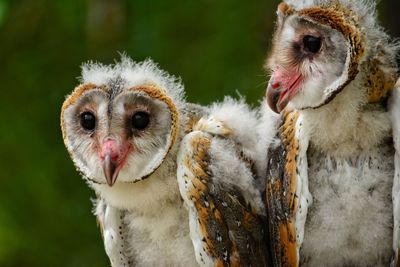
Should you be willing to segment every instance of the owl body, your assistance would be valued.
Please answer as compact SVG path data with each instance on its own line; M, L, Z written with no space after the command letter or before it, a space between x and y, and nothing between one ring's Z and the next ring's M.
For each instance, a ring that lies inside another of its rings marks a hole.
M271 235L274 240L275 261L278 266L385 266L398 263L399 200L398 179L396 119L400 114L392 108L398 104L396 87L397 65L395 61L398 45L390 39L377 23L374 5L368 1L286 1L278 7L278 24L275 35L273 51L267 63L272 73L267 92L268 105L282 116L275 120L277 132L268 149L267 184L267 204L272 218ZM267 113L264 120L274 119ZM388 105L388 101L396 104Z
M252 149L258 139L257 132L247 130L255 127L258 121L255 112L249 109L243 101L226 100L207 107L185 103L183 87L178 80L162 71L151 61L136 63L124 57L121 62L108 66L91 63L83 67L82 85L78 86L63 104L61 122L65 144L76 166L98 197L95 210L103 235L105 249L113 267L132 266L209 266L234 264L266 266L270 263L264 226L266 221L265 207L260 197L258 174L255 167L257 156Z
M330 131L337 130L340 134L344 121L317 119L307 112L301 113L297 119L297 125L302 125L301 129L310 129L310 137L306 144L300 144L300 151L303 146L307 148L303 155L301 150L297 155L297 164L296 168L300 177L308 177L302 181L297 181L299 188L295 189L294 195L299 197L298 207L294 216L297 229L304 227L302 231L296 231L297 242L301 241L297 255L299 262L283 262L283 266L341 266L389 266L394 253L393 248L395 231L393 218L396 208L393 191L397 192L394 187L395 169L395 149L392 139L392 129L388 112L382 110L370 112L367 116L367 125L360 122L355 123L355 128L360 128L357 135L357 139L348 140L346 145L343 136L336 140L336 149L331 148L333 139L327 139L325 143L321 142L322 124L328 124L333 127ZM271 140L268 156L270 161L272 155L276 152L275 148L283 145L283 140L279 137ZM277 132L283 126L277 120ZM286 169L289 161L280 163ZM271 164L266 171L271 172ZM273 160L272 164L276 165L277 160ZM268 113L268 119L273 118ZM382 126L377 129L376 125ZM324 133L328 136L329 131ZM281 197L279 203L283 202ZM289 189L286 194L290 194Z
M93 185L94 190L101 196L102 201L98 203L96 214L102 228L106 251L114 267L122 266L124 261L131 262L125 266L198 266L195 257L194 251L189 234L188 214L181 200L176 179L176 162L167 158L167 162L148 179L134 184L116 184L111 188L107 185ZM119 220L117 224L107 224L106 215L109 209L115 209L119 213L112 215ZM112 238L106 239L105 231L115 234ZM115 242L116 239L120 239L121 234L125 241Z
M393 207L391 198L393 185L394 169L394 149L392 143L385 143L362 152L358 158L333 157L315 150L311 144L308 152L309 164L309 189L314 201L308 211L308 218L305 225L304 241L300 250L301 265L310 266L389 266L392 255L393 233Z
M391 124L389 114L384 108L365 110L360 114L343 109L339 114L332 111L329 106L335 107L336 102L354 100L356 96L349 97L344 90L342 95L338 95L327 108L326 113L319 111L317 116L311 111L305 111L302 115L304 127L311 130L309 137L309 145L307 150L309 191L312 196L312 204L309 208L304 231L304 239L300 252L300 262L307 266L340 266L344 265L357 266L388 266L393 253L393 211L392 196L394 173L394 158L395 150L393 145ZM351 102L343 105L350 106Z

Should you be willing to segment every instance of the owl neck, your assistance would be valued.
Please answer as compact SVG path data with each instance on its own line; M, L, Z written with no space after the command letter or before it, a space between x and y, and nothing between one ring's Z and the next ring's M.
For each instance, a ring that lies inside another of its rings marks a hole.
M310 143L323 152L338 156L347 157L368 149L374 146L379 145L383 138L390 135L390 121L384 105L385 99L372 103L369 96L370 87L363 86L365 77L359 76L345 88L329 103L317 109L309 109L300 111L305 128L309 130Z
M98 196L106 201L108 205L110 205L118 209L135 211L144 214L156 213L166 205L181 203L178 186L176 179L176 151L171 151L157 170L152 175L141 181L134 183L117 183L110 187L108 185L100 184L93 184L92 186Z

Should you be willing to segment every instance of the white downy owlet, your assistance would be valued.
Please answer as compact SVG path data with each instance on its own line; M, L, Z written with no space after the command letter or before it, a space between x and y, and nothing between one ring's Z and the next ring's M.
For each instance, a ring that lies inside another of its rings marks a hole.
M96 211L104 237L105 249L114 267L129 266L245 266L266 266L269 260L265 232L265 208L257 187L257 174L253 167L257 158L254 149L258 141L257 133L247 130L255 128L258 122L255 114L243 102L230 99L206 107L185 103L183 87L179 80L165 73L149 60L141 63L136 63L125 57L116 65L87 64L83 66L82 82L64 102L61 115L61 124L65 144L76 166L98 197Z
M399 170L400 96L395 84L397 77L396 55L399 47L377 23L375 6L371 1L331 0L286 0L278 6L278 20L271 54L267 62L268 69L272 72L267 91L267 100L271 109L281 115L277 121L266 109L265 121L275 120L276 137L270 135L265 138L273 140L269 146L266 172L268 176L266 193L273 247L272 257L276 266L368 266L399 266L400 228L400 181Z

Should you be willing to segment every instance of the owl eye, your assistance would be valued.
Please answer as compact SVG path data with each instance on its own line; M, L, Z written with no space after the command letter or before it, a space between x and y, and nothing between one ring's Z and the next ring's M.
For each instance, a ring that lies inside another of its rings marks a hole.
M148 125L150 121L150 117L148 113L141 111L140 112L136 112L136 113L132 115L131 124L134 129L141 130L145 129Z
M322 38L309 35L307 35L303 38L303 42L304 48L306 51L316 54L315 53L319 52L322 42L321 44L321 39Z
M96 119L93 113L89 112L85 112L80 115L80 123L83 129L90 131L94 130L96 126Z

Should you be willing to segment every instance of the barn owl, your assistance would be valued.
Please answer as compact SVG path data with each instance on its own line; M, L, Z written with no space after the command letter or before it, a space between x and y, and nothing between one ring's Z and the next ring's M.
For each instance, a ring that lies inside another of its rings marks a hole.
M82 82L64 102L61 114L61 126L65 144L77 168L98 197L95 210L103 235L106 252L113 267L132 266L249 266L267 266L269 261L266 238L265 223L266 218L265 209L257 184L261 181L255 168L257 155L252 148L257 142L257 134L247 130L256 127L257 121L255 113L242 102L230 99L204 107L185 102L183 87L179 80L161 70L151 60L136 63L124 56L120 62L110 66L90 63L83 66Z
M267 125L276 128L275 136L266 136L268 148L265 170L267 174L266 193L266 203L270 218L269 228L273 247L272 256L275 266L399 266L400 198L399 124L400 110L399 90L395 85L397 74L396 54L399 47L377 22L375 6L371 1L331 0L286 0L278 6L277 16L278 20L271 53L266 64L271 74L267 90L267 102L271 110L265 107L264 120L269 121ZM280 114L279 118L270 114L272 110Z

